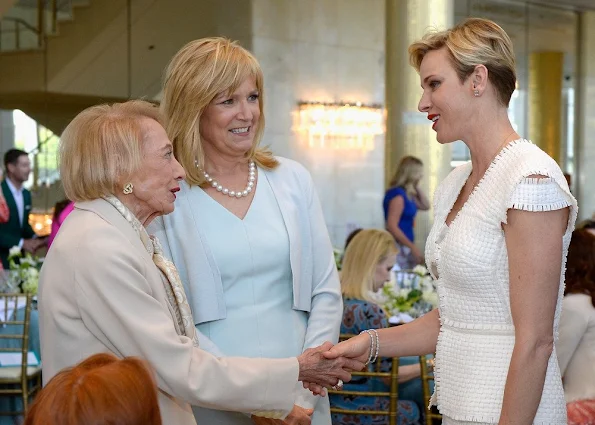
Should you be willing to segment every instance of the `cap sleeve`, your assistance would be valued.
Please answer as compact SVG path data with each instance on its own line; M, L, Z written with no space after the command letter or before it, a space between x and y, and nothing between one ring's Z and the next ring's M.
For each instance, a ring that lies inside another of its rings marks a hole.
M541 211L551 211L565 208L573 205L572 200L570 197L553 178L545 177L541 178L537 177L525 177L516 186L506 208L536 212Z

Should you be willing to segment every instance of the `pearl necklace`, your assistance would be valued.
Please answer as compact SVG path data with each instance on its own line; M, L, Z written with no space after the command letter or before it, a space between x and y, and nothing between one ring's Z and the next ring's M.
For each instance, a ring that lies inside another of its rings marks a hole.
M252 191L254 186L256 170L254 161L251 160L249 163L249 167L248 182L246 188L242 191L234 191L224 187L220 184L213 178L203 169L201 169L204 176L208 183L219 192L234 198L239 198L248 196Z

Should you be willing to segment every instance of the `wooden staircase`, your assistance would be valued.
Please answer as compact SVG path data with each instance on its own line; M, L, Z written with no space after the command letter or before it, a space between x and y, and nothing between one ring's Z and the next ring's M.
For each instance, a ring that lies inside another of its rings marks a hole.
M126 9L126 2L119 0L101 0L94 3L88 0L5 0L0 2L12 1L14 6L4 13L0 22L0 109L20 109L56 134L60 134L69 121L79 112L87 107L98 103L124 100L122 88L111 84L116 89L89 93L82 90L67 90L73 75L85 68L84 58L86 48Z

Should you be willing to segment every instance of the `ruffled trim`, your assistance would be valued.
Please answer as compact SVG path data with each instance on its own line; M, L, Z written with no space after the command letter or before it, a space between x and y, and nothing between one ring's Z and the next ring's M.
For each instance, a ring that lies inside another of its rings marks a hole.
M574 205L566 193L553 178L548 176L543 178L533 177L525 177L518 182L506 208L535 212L553 211L569 207ZM543 175L546 173L534 173Z
M567 201L559 201L553 203L545 204L541 204L537 205L524 203L513 203L507 208L534 212L543 212L559 210L573 205Z

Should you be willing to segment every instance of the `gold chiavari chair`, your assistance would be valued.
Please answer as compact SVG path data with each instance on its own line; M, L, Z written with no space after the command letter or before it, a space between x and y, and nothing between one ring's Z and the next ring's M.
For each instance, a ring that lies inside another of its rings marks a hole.
M372 391L328 390L328 394L349 395L368 397L389 397L389 411L365 410L356 410L335 408L331 406L331 413L350 415L368 415L372 416L379 415L389 416L389 425L397 425L398 401L398 373L399 361L397 357L391 359L391 368L390 372L380 372L381 358L378 358L375 364L375 371L352 372L352 376L362 376L374 379L383 379L390 378L389 392L383 391ZM340 334L340 342L356 335L344 334Z
M28 362L29 340L29 331L32 303L32 294L0 293L0 304L4 309L0 315L0 325L10 330L11 333L3 332L0 336L0 352L7 352L20 353L21 365L17 366L0 367L0 396L18 397L22 402L22 409L17 408L9 411L0 411L0 416L13 416L24 415L32 398L41 387L41 366L29 366ZM19 309L24 307L19 304L19 300L25 300L23 319L19 320Z
M430 382L434 380L433 370L430 370L430 364L433 364L433 359L429 360L423 355L419 357L420 361L420 365L422 385L423 396L425 407L425 421L426 425L441 424L442 416L433 406L430 410L428 408L431 396L430 386Z

